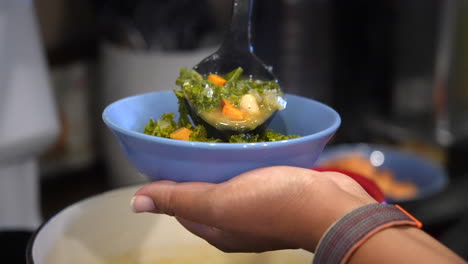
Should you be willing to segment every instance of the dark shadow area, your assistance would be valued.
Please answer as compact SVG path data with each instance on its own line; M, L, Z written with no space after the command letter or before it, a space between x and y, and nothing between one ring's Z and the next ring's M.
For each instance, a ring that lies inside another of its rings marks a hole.
M41 193L42 197L41 201L42 213L43 219L47 219L57 213L64 208L87 197L101 193L111 189L107 181L107 172L104 165L100 162L97 162L93 166L55 175L51 175L41 181Z

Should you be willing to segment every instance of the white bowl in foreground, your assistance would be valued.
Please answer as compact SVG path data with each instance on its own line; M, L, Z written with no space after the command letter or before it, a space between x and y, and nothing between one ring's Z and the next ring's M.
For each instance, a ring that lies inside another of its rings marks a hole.
M27 256L27 264L134 264L161 264L248 263L277 264L311 264L312 254L302 250L286 250L253 254L224 253L184 229L174 218L162 215L146 214L135 214L130 211L129 200L140 186L133 186L112 191L84 200L68 207L50 219L38 229L28 245Z

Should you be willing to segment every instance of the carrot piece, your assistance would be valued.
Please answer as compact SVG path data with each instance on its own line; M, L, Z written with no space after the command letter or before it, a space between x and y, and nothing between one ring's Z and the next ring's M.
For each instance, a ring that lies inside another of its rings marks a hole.
M244 118L244 113L233 105L231 102L226 99L223 98L223 106L222 111L223 115L235 120L243 120Z
M214 74L210 74L208 77L208 79L216 85L221 86L223 86L226 82L226 80L222 77L218 75Z
M178 140L183 140L188 141L190 137L190 136L193 132L193 131L187 128L183 127L174 131L170 134L170 138Z

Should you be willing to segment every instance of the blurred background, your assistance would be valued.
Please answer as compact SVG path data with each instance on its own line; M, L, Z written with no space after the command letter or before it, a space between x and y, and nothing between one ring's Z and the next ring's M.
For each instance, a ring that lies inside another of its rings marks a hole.
M231 1L227 0L35 0L2 0L0 7L0 226L0 242L11 247L0 254L21 253L29 235L43 221L74 202L106 190L146 181L129 164L101 120L101 112L106 105L118 99L134 94L175 88L174 82L180 67L190 67L216 49L230 20ZM404 206L425 224L425 230L464 257L468 257L468 245L462 235L468 233L468 166L465 162L468 152L468 0L385 0L379 1L357 0L256 0L254 5L253 42L256 54L276 73L285 92L298 94L321 101L335 108L343 118L342 126L329 145L363 143L384 144L410 152L442 167L448 175L449 183L436 194L421 200L403 202Z

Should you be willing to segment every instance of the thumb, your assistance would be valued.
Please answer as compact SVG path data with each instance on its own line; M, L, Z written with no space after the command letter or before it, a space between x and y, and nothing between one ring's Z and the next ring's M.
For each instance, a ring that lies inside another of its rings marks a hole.
M213 191L216 184L208 183L196 182L178 183L170 181L159 181L148 184L137 191L132 199L131 204L133 211L137 213L147 212L165 214L180 217L189 220L202 223L211 224L216 222L213 206Z

